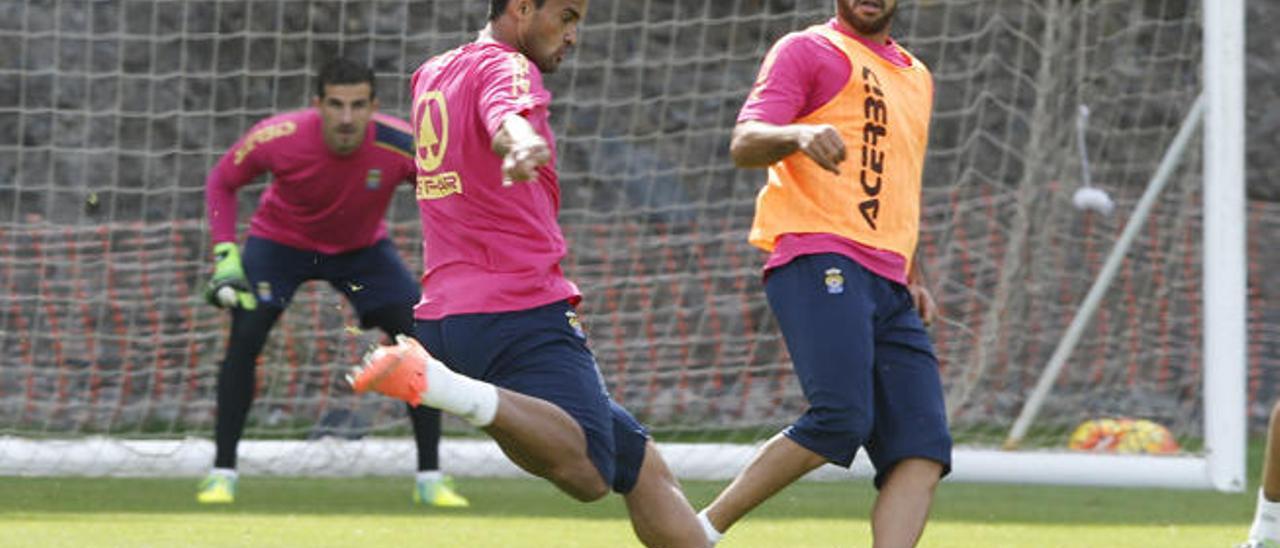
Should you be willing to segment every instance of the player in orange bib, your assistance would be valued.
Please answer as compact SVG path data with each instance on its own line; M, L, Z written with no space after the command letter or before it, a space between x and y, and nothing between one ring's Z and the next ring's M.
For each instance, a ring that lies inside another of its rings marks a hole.
M888 37L897 0L836 0L837 14L831 21L783 37L769 53L734 130L731 152L738 167L768 167L768 181L759 195L749 241L770 254L765 266L766 294L788 346L797 378L811 407L797 421L770 440L724 492L698 515L709 538L716 540L750 510L808 472L828 462L848 467L861 447L876 470L877 500L872 512L874 547L914 546L922 533L937 483L950 469L952 443L948 428L937 360L925 328L935 313L934 301L917 276L913 259L918 236L921 184L933 95L932 78L926 66Z

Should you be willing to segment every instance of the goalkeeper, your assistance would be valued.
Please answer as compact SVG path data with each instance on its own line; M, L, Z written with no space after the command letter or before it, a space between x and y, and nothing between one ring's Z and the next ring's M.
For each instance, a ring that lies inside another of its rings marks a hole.
M231 310L231 333L217 384L216 454L212 471L201 484L196 498L203 503L233 503L236 490L237 443L242 435L255 390L255 364L268 335L300 284L308 280L325 280L354 305L362 328L378 327L390 337L413 331L412 305L418 300L418 287L388 238L383 218L396 187L415 174L411 132L405 121L379 114L373 72L361 64L339 58L324 67L318 76L312 108L281 114L259 122L224 155L207 178L206 198L216 263L204 296L211 304ZM414 502L438 506L467 506L467 501L455 492L438 469L440 411L423 406L409 408L418 454ZM243 253L236 248L237 190L265 172L273 177L252 217Z
M934 91L929 69L889 38L889 26L897 7L896 0L836 0L836 16L828 22L782 37L765 59L756 84L739 115L729 149L738 167L768 167L768 182L758 196L750 243L771 253L765 264L765 291L792 358L796 374L810 407L797 421L767 442L753 460L699 517L709 538L715 539L757 505L812 470L828 462L848 468L859 448L865 449L876 471L875 484L879 491L871 516L874 546L914 546L924 528L935 487L950 468L951 448L938 366L925 326L935 312L933 300L912 269L920 215L921 181Z

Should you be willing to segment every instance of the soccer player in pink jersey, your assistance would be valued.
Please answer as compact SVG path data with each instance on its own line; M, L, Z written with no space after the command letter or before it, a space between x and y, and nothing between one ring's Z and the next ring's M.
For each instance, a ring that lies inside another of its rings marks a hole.
M340 58L324 67L318 77L312 108L278 115L259 122L224 155L207 178L206 200L217 264L205 295L211 304L231 309L232 327L217 386L216 452L213 470L201 484L196 498L203 503L231 503L235 499L237 447L253 397L256 362L270 331L299 285L308 280L325 280L353 304L363 328L378 327L390 337L412 331L412 308L418 297L418 287L388 238L383 216L399 183L413 180L412 137L407 122L379 114L372 70L360 64ZM467 506L467 500L456 493L438 467L439 410L409 406L418 453L418 474L413 495L415 502L438 506ZM265 172L273 176L253 216L242 256L236 244L237 191Z
M837 0L834 19L782 38L766 57L756 84L740 113L729 149L738 167L768 167L768 180L759 196L749 241L771 254L765 263L765 289L771 309L776 316L809 408L798 420L767 442L734 481L698 517L712 542L755 507L807 473L828 462L848 468L861 447L876 470L875 486L880 490L871 515L874 547L915 546L925 526L935 487L951 466L951 445L938 366L925 326L935 313L934 301L920 282L913 260L918 233L921 183L933 96L932 78L927 68L888 36L897 0Z
M574 42L589 0L491 0L488 25L477 40L430 59L415 72L412 80L418 201L423 224L433 229L424 233L422 296L415 310L415 338L400 337L397 345L376 349L351 379L357 391L371 390L456 414L488 433L518 466L549 481L578 501L595 501L612 490L624 496L636 536L650 546L705 546L706 541L691 507L645 429L609 396L575 309L580 293L560 270L567 246L557 221L560 198L555 141L548 122L551 94L543 87L542 74L555 71Z

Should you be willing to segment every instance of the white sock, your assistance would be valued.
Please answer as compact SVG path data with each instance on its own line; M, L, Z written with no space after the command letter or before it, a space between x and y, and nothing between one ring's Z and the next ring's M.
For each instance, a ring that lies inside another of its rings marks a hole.
M416 474L416 482L420 483L427 482L437 482L443 480L443 475L441 471L437 470L430 470L428 471L418 471Z
M238 478L238 474L235 468L215 468L211 469L209 476L218 476L223 477L234 480Z
M430 358L426 366L427 388L421 395L423 404L457 415L476 427L485 427L492 423L496 415L499 399L497 388L493 385L455 372L438 360Z
M697 514L697 519L702 528L710 546L716 545L723 537L724 534L714 528L706 514L706 510L705 509Z
M1274 502L1267 500L1261 488L1258 493L1258 499L1255 516L1250 532L1249 538L1253 540L1273 540L1280 541L1280 502Z

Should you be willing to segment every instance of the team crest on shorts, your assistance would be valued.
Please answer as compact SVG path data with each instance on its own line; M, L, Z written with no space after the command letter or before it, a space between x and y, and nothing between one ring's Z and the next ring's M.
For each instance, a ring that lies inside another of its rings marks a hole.
M574 332L579 338L586 339L586 335L581 323L575 311L570 310L565 312L568 324Z
M258 282L256 291L259 301L270 301L272 298L272 290L270 282L264 280Z
M379 188L381 183L381 173L380 169L371 169L367 172L366 183L366 188L369 190L375 190Z
M825 271L824 276L824 283L829 294L842 294L844 291L844 280L842 272L839 268L830 268Z

